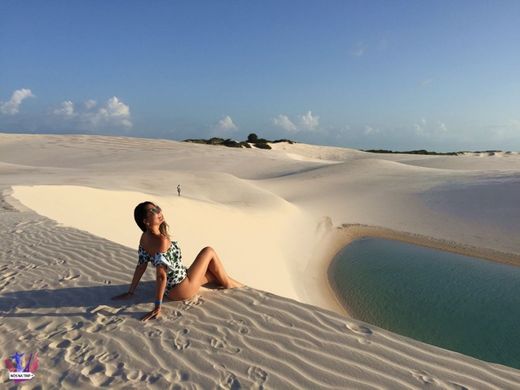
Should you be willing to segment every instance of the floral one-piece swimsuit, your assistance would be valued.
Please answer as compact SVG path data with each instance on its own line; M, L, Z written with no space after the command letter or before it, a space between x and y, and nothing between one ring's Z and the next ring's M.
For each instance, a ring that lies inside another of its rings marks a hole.
M172 241L169 249L165 252L159 252L154 256L151 255L139 244L138 254L139 256L138 265L141 265L150 262L156 267L160 265L166 265L167 269L167 282L164 294L166 296L168 295L172 288L181 283L187 276L187 268L183 265L181 251L176 241Z

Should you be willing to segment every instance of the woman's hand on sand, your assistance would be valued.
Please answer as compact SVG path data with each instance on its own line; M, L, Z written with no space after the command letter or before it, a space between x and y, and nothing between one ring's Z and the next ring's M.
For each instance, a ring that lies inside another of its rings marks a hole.
M160 307L155 307L152 311L148 313L140 319L144 322L151 319L156 319L160 316L161 312L161 311Z
M115 300L119 300L128 299L132 297L133 295L133 293L127 292L113 297L110 299Z

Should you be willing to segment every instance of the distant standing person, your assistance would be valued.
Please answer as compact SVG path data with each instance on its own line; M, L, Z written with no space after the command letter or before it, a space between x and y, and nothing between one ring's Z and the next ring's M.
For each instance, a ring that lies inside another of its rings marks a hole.
M181 194L181 187L179 183L177 187L178 196L182 195Z

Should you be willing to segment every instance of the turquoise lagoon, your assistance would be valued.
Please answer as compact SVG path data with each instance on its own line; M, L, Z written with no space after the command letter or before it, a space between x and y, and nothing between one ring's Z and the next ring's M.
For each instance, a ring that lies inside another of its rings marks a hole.
M520 268L396 241L376 238L362 238L351 243L338 253L329 268L329 279L340 300L354 317L390 331L483 360L520 369Z

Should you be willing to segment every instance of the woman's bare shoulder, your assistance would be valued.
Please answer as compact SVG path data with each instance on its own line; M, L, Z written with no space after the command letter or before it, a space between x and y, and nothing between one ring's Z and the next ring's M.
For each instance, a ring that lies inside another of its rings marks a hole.
M140 240L140 246L144 248L148 253L153 254L161 252L165 252L171 247L171 242L169 238L164 236L155 236L152 238L144 233L143 233Z
M169 249L171 245L171 241L168 237L164 236L161 236L160 241L160 245L159 252L165 252Z

